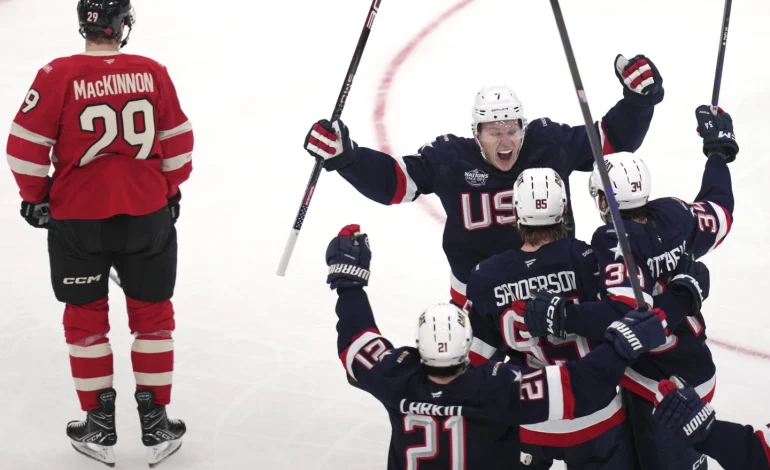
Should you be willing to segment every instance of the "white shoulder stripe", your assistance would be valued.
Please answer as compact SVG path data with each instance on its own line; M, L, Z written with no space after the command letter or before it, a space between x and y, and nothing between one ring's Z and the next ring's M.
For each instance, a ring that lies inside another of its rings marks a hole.
M50 164L46 165L42 165L25 161L7 154L7 162L12 171L18 174L40 177L47 177L50 168Z
M476 337L474 337L471 344L471 351L487 359L491 358L498 349L488 344Z
M168 172L176 170L183 167L184 165L192 160L192 154L193 153L189 152L184 154L169 158L164 158L162 161L162 172Z
M168 130L162 130L158 132L158 137L160 141L165 140L190 131L192 130L192 124L189 120L184 123L180 125L175 128Z
M612 287L607 289L607 293L611 295L625 297L632 299L635 299L633 288L629 287ZM649 294L645 292L641 292L646 303L650 306L654 305L653 297Z
M56 140L34 133L26 129L18 124L14 122L12 122L10 134L14 136L33 143L50 147L56 144Z
M728 225L727 223L728 217L724 209L720 206L709 201L708 202L714 211L717 217L718 223L718 231L716 235L714 243L708 252L713 251L722 240L726 237L727 233Z
M408 202L412 202L416 196L417 191L417 187L415 182L409 174L405 162L402 157L398 156L399 157L393 157L396 161L398 166L405 178L406 183L405 194L403 198L399 203Z

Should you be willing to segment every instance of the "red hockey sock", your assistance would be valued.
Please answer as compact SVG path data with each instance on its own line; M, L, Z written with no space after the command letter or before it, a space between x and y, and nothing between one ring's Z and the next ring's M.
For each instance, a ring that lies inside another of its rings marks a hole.
M108 299L104 298L98 301L81 305L66 305L64 316L65 337L69 347L70 364L76 390L83 411L93 410L98 408L97 396L99 392L113 386L113 356L109 341L106 335L109 331L108 314Z
M170 403L174 358L172 332L174 328L173 315L173 307L170 301L156 302L143 302L127 298L127 305L130 328L135 335L131 355L137 389L152 389L156 395L155 404L166 405Z

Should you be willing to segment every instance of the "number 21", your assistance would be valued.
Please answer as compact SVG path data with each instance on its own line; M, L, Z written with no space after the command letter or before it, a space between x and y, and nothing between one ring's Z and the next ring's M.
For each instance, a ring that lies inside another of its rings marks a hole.
M407 470L418 470L420 460L432 460L438 456L439 450L438 428L439 424L435 417L422 415L406 414L404 418L404 429L407 434L413 432L418 428L424 428L425 442L423 446L407 448L406 453ZM465 425L463 416L451 416L442 421L441 430L450 432L450 470L465 470Z

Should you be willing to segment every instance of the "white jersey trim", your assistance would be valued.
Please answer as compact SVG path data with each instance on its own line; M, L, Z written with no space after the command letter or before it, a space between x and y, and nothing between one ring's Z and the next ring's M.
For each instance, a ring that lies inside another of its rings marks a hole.
M68 345L70 356L80 358L95 358L104 357L112 354L110 343L103 343L84 347L71 344Z
M398 157L393 157L396 162L398 166L397 171L400 170L405 179L405 193L401 201L397 203L411 202L415 199L417 191L417 187L416 183L409 174L403 157L397 156Z
M131 350L135 352L151 354L169 352L174 350L174 339L153 340L135 339L132 344Z
M553 434L564 434L578 432L596 425L614 416L621 409L623 405L621 397L619 393L606 407L591 414L581 417L568 420L545 421L545 422L528 425L521 425L521 428L531 431Z
M29 142L44 146L51 147L56 144L56 140L51 138L46 137L35 133L28 130L18 124L14 122L12 122L10 134L16 137L20 138Z
M548 420L560 420L564 418L564 403L563 386L561 378L561 366L549 366L544 369L547 377L549 401L549 415Z
M611 295L635 299L633 288L629 287L612 287L607 289L607 293ZM653 306L654 304L653 297L649 294L645 292L642 292L643 297L648 306Z
M651 401L654 398L658 403L663 400L663 396L659 391L658 386L659 382L644 376L640 374L636 371L629 367L625 371L625 376L632 381L644 388L647 393L643 397ZM709 380L694 387L700 398L704 398L710 394L714 389L716 385L716 374L709 379Z
M192 126L191 121L188 120L175 128L168 130L158 132L158 137L161 141L183 134L187 132L192 131Z
M106 376L95 378L86 379L80 378L74 378L75 388L79 391L95 391L113 387L113 375L108 375L110 376Z
M163 386L172 384L173 372L151 373L146 373L134 372L135 379L137 385L154 386Z
M15 173L30 176L43 177L43 178L47 177L50 169L50 164L46 165L42 165L25 161L7 154L7 162L11 170Z
M475 353L483 357L488 360L492 357L497 350L495 347L488 344L476 337L474 337L472 341L470 350Z
M370 331L367 331L355 340L347 349L345 360L345 366L349 375L356 380L358 380L354 374L353 365L356 356L364 346L375 339L383 337L381 335Z
M722 207L712 202L707 201L711 206L715 213L718 221L718 231L713 246L707 251L709 252L713 251L721 242L725 238L727 234L728 226L728 216L725 211Z
M162 172L168 172L176 170L182 168L184 165L192 160L192 152L188 152L174 157L168 158L164 158L162 161Z

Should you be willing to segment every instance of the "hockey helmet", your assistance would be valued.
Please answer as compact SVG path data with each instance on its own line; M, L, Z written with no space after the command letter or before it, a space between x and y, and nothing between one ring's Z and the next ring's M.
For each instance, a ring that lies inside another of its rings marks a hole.
M461 309L451 304L437 304L428 308L420 315L416 331L416 344L423 364L433 367L450 367L468 363L469 352L473 336L469 318Z
M118 40L121 48L125 46L131 33L132 27L135 23L135 13L130 0L79 0L77 8L81 36L86 37L87 33L97 34L106 38ZM125 38L120 37L122 24L129 28Z
M567 211L567 202L566 189L563 181L555 170L548 168L531 168L523 171L517 179L514 185L513 194L514 209L517 216L517 226L541 226L558 224L564 221L564 216Z
M641 207L647 204L651 191L651 176L646 164L638 157L626 151L604 156L604 162L618 206L618 210L627 210ZM605 193L598 167L595 163L589 179L589 191L594 200L604 222L608 224L611 220L609 215L610 211L607 203L602 207L601 199Z

